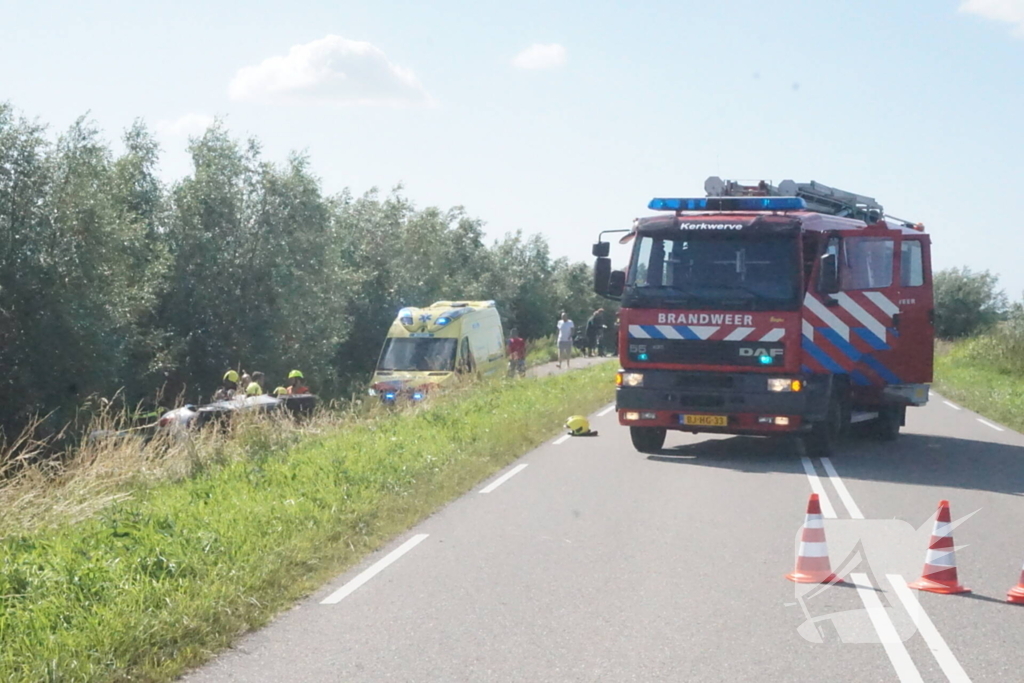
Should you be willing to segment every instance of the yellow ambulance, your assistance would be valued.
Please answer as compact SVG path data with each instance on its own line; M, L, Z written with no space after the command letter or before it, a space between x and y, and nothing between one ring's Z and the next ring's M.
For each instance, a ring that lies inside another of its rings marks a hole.
M438 301L425 308L402 308L390 328L371 382L370 394L381 398L383 403L393 403L400 399L422 400L433 388L450 383L460 376L491 376L505 368L505 345L501 321L493 301Z

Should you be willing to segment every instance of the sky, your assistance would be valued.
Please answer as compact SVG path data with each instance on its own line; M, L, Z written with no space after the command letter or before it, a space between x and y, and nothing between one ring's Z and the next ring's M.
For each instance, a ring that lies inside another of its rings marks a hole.
M924 224L933 238L935 267L963 266L996 272L1011 299L1024 296L1023 223L1016 210L1024 190L1024 0L889 0L756 2L751 0L614 2L550 0L519 2L261 0L149 3L132 0L0 0L0 100L52 126L54 136L86 112L114 141L136 117L156 130L164 151L161 173L170 182L190 172L187 143L217 116L238 138L256 136L269 159L283 161L292 150L307 152L326 192L386 190L400 184L419 207L461 205L485 222L490 240L516 230L546 235L554 255L590 261L590 247L600 230L626 228L653 196L703 196L703 181L712 174L731 179L816 181L878 199L889 214ZM627 255L617 247L612 256L621 267Z

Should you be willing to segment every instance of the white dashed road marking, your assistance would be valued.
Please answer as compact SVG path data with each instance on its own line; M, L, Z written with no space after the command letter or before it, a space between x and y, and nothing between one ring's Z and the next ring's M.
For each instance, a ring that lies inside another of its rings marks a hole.
M980 423L995 430L1002 432L1004 429L989 422L981 418L977 418Z
M490 493L512 477L527 467L528 465L524 463L516 466L508 472L500 477L480 491L480 493Z
M336 604L348 596L383 570L428 537L428 534L418 534L407 541L398 548L364 571L326 598L319 604Z

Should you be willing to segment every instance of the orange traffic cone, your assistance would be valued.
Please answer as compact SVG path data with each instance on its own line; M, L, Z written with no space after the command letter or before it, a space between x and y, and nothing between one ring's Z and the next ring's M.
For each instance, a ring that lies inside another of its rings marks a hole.
M1007 602L1018 604L1024 604L1024 567L1022 570L1019 582L1016 586L1010 589L1007 594Z
M969 592L971 590L959 584L956 563L949 502L943 499L940 502L921 578L908 585L912 588L935 593L952 594Z
M824 529L824 519L822 515L818 494L812 493L808 502L806 515L794 571L785 577L789 580L800 583L842 583L842 580L834 575L831 570Z

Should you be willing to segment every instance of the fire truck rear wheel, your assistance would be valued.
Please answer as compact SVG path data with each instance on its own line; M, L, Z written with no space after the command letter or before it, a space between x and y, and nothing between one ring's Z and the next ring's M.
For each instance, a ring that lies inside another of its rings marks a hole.
M651 427L640 427L630 426L630 432L631 440L636 450L642 453L655 454L661 451L665 441L667 432L666 428Z
M905 416L905 407L899 406L885 406L880 411L876 423L876 433L883 441L892 441L897 439Z

